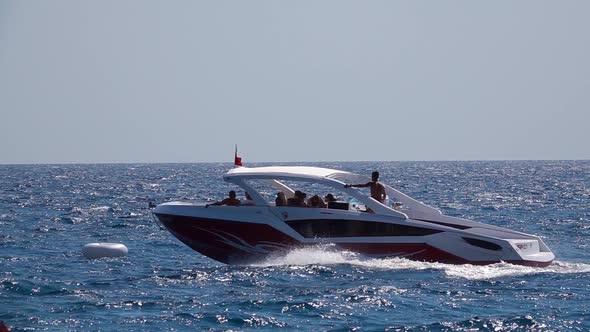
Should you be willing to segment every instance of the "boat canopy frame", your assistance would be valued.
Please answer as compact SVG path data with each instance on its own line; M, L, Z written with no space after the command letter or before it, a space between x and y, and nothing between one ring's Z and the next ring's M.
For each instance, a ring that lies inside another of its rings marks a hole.
M354 188L344 188L344 184L357 183L366 183L372 181L368 177L349 172L325 168L305 166L273 166L271 167L255 167L251 168L241 167L232 169L222 176L224 180L239 186L250 194L256 205L270 206L261 194L246 181L249 180L265 180L275 188L285 193L288 198L293 196L294 190L280 181L282 180L322 184L353 197L378 214L394 216L400 218L407 219L409 214L381 203L368 195ZM403 205L405 210L413 215L441 215L440 211L422 203L408 196L388 185L383 184L389 197Z

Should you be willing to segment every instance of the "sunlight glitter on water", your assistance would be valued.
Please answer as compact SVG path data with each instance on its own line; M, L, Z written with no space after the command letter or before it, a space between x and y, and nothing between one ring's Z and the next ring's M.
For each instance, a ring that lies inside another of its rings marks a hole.
M454 216L463 217L541 236L559 259L547 268L533 268L502 263L480 266L416 262L401 258L378 259L370 258L329 245L296 250L251 266L234 266L221 264L194 252L149 219L148 201L159 203L172 200L206 201L220 199L229 188L219 178L232 165L212 164L0 166L0 251L0 317L13 330L175 330L180 331L269 329L316 330L481 331L590 331L590 261L588 257L590 162L393 162L311 163L307 165L342 169L357 173L372 169L381 169L384 182L396 184L409 194ZM129 246L130 255L123 259L85 260L79 250L88 242L121 242Z

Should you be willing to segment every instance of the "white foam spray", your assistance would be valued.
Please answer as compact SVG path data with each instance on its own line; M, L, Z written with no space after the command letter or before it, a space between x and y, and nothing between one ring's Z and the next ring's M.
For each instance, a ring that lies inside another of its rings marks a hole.
M451 278L463 278L471 280L481 280L508 277L541 274L561 274L590 273L590 264L582 263L574 263L557 261L545 268L532 267L509 264L504 262L482 266L469 264L461 265L412 261L404 258L367 258L354 252L338 250L332 245L320 245L314 247L295 249L283 255L270 258L263 262L256 264L256 266L283 266L326 265L346 264L370 269L393 270L425 270L430 269L442 271L445 275Z

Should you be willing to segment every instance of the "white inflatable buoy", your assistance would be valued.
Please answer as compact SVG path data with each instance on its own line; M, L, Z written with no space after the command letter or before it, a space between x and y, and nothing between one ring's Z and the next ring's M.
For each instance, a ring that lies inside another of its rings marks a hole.
M89 259L93 259L107 257L125 257L128 253L128 249L125 245L118 243L89 243L84 246L82 250L83 256Z

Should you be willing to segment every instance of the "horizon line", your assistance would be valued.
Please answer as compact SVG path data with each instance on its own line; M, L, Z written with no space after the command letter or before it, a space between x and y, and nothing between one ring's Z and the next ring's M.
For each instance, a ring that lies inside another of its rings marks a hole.
M246 162L243 164L254 163L258 164L263 163L287 163L291 164L296 163L329 163L327 162L342 163L369 162L498 162L521 161L590 161L590 159L437 159L418 159L416 160L330 160L308 161L254 161ZM168 161L156 162L112 161L99 162L54 162L10 163L4 163L0 162L0 166L20 166L43 165L114 165L119 164L123 165L140 164L233 164L233 161Z

